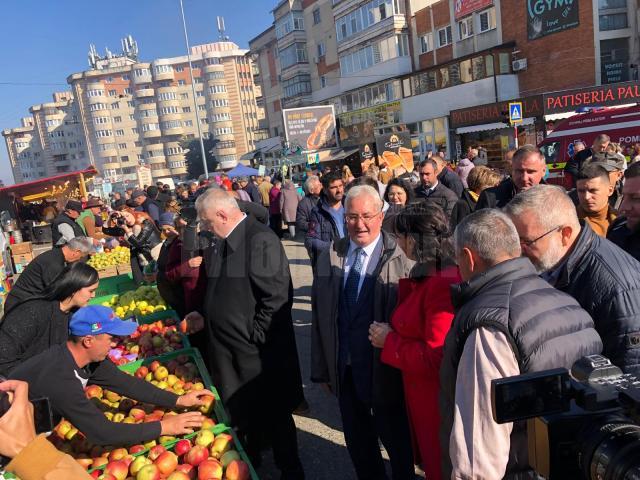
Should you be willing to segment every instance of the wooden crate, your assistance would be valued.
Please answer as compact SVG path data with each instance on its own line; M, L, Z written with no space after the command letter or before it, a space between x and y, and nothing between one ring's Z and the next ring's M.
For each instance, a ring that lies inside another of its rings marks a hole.
M115 276L119 275L118 274L117 268L116 266L112 266L98 271L99 277L100 278L105 278Z
M19 243L10 245L11 252L12 256L14 256L26 254L31 254L32 252L32 246L31 242L23 242Z
M117 266L117 270L119 275L128 274L132 272L131 265L129 264L125 264L123 265L119 265Z

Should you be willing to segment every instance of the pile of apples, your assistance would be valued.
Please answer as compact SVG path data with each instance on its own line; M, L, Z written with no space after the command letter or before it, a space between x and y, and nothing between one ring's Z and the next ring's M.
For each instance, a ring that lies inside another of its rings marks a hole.
M233 437L225 432L215 435L211 430L203 429L191 440L185 439L179 440L170 451L161 445L155 446L146 454L135 457L125 449L113 450L109 456L104 471L96 470L91 473L94 478L105 480L125 480L129 479L142 480L248 480L250 476L250 470L248 464L241 459L240 455L233 447Z
M170 318L163 320L158 320L150 324L140 325L137 329L131 336L119 339L117 344L111 351L109 356L112 361L118 365L125 364L137 358L146 358L172 352L183 348L183 339L178 330L175 319Z
M151 286L140 286L137 290L131 291L112 297L110 301L103 302L102 305L112 308L117 316L121 318L133 315L138 316L143 316L151 314L155 312L167 310L166 303L156 288Z
M87 264L99 271L107 268L113 266L129 264L130 262L130 249L122 246L118 246L111 250L105 249L104 253L98 253L91 256L87 262Z

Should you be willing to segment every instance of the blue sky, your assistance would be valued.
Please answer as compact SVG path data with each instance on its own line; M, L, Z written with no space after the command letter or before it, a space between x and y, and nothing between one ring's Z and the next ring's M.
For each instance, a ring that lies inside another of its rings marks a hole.
M184 55L185 51L178 0L112 0L104 3L84 0L2 0L2 14L0 18L0 130L19 126L20 118L27 116L30 105L51 101L51 92L67 90L66 77L70 74L88 69L87 54L90 42L95 44L99 53L104 54L105 46L115 53L120 51L120 39L129 33L138 41L141 60ZM191 45L214 41L218 38L216 16L224 16L228 37L243 48L248 48L248 41L268 27L272 21L271 10L278 0L183 0ZM0 137L0 178L7 184L13 183L4 139Z

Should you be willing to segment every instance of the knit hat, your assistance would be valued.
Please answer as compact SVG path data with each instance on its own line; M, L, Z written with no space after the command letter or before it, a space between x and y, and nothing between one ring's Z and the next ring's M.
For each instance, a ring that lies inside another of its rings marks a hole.
M159 225L162 226L173 226L174 222L175 214L170 212L165 212L159 215Z

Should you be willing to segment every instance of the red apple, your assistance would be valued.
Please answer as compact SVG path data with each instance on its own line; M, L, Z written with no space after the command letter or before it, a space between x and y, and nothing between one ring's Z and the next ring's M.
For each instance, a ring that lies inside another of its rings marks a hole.
M126 456L127 456L129 452L124 448L116 448L109 454L108 458L110 462L121 460Z
M186 454L184 458L185 462L193 466L197 466L208 458L208 451L206 447L200 445L196 445L190 449Z
M215 399L215 397L207 395L208 396L202 396L201 399L202 404L199 408L200 412L201 412L205 415L209 415L212 410L214 405Z
M144 410L138 407L134 407L129 410L129 416L136 420L137 421L142 421L145 417L146 414Z
M136 480L160 480L161 476L160 472L157 466L153 464L149 464L151 465L146 465L141 468L138 472L136 476Z
M161 445L157 445L150 449L150 450L148 454L148 458L153 461L155 461L160 455L166 451L165 447Z
M192 446L191 442L187 439L183 439L178 441L174 447L174 449L175 453L179 456L181 456L185 454L190 450Z
M189 480L196 480L197 472L196 468L193 466L189 464L185 463L186 464L179 464L176 469L176 472L180 472L184 473L188 476Z
M174 472L178 464L178 458L176 454L169 451L165 451L157 457L157 458L154 462L160 471L161 475L168 475L173 472Z
M225 476L226 480L248 480L250 477L250 473L248 465L244 461L240 460L232 460L226 468Z
M191 480L191 477L186 473L180 471L176 471L167 477L167 480Z
M142 445L134 445L129 448L129 453L132 454L138 453L144 451L146 448Z
M155 360L149 364L149 369L151 372L155 372L156 369L161 366L160 362L156 360Z
M210 429L216 425L216 422L212 419L208 417L206 418L205 418L201 426L201 429Z
M113 475L117 480L125 480L128 475L129 469L126 463L120 459L116 461L112 461L108 463L105 469L105 473Z
M108 457L99 457L93 459L93 464L92 462L91 468L97 468L102 467L108 464L109 462L107 458Z
M97 476L98 480L119 480L118 478L113 475L109 473L102 473L104 474Z
M198 464L198 480L222 479L223 475L223 469L222 465L219 461L212 459L208 459Z
M88 399L94 398L98 398L98 399L102 398L103 394L103 391L101 387L97 385L89 385L85 390L85 394Z
M233 437L231 435L222 433L217 436L211 446L211 456L218 459L226 452L232 448Z

